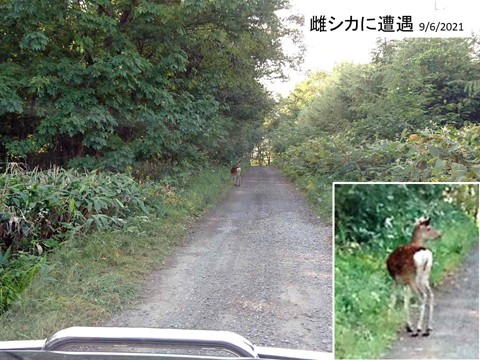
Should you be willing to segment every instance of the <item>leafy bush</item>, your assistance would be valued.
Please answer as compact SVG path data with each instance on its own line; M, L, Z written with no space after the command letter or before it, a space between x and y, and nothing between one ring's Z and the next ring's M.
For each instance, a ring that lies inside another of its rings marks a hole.
M328 219L331 215L331 182L338 181L428 181L434 182L447 181L478 181L480 177L480 125L469 125L459 129L447 127L436 130L426 130L409 135L405 134L400 140L359 141L355 136L348 132L330 136L323 135L294 146L290 146L286 151L276 155L275 162L287 176L295 180L317 208Z
M36 274L42 269L46 268L46 258L33 255L22 252L18 253L15 257L10 258L8 250L4 255L0 249L0 314L2 314L20 295L31 283Z
M40 268L45 266L45 253L55 248L75 232L88 232L94 229L110 230L116 227L122 227L128 224L127 218L136 215L147 215L162 214L162 196L156 195L153 183L142 186L129 175L98 172L83 173L78 171L55 168L44 171L26 171L11 163L8 170L0 176L0 313L4 311L22 292L30 283ZM138 229L130 223L126 228L129 232Z
M322 72L311 75L286 98L280 100L276 110L266 124L275 163L304 189L323 214L330 214L328 185L334 181L480 181L480 95L475 89L479 71L479 55L476 49L477 38L466 39L409 39L379 43L370 64L340 64L329 73Z
M0 314L23 292L38 271L46 266L44 255L75 234L91 232L95 230L110 232L143 235L148 223L159 217L185 215L195 215L219 196L218 188L212 185L221 182L227 183L229 173L226 169L203 171L186 162L167 171L155 169L151 163L147 166L148 173L136 173L142 179L136 180L131 175L96 171L86 172L56 168L44 171L27 171L17 164L10 164L8 170L0 176L0 267ZM163 175L155 182L149 180L149 174ZM140 166L138 170L143 170L146 166ZM204 176L198 177L201 171Z
M97 231L87 234L78 233L72 239L48 254L46 269L41 266L34 282L10 308L6 313L0 316L0 339L11 340L26 338L42 338L62 328L82 324L86 326L98 326L114 313L134 301L143 281L149 272L163 265L173 246L180 241L192 220L207 209L215 205L231 186L229 169L211 167L189 177L182 187L171 188L168 196L176 199L175 204L165 204L161 207L165 215L157 218L142 216L127 219L129 224L124 228L104 231ZM166 196L160 186L141 186L147 190L147 197L162 199Z
M94 228L105 229L124 224L126 217L136 213L147 214L145 190L131 177L127 175L102 172L83 173L73 170L67 170L56 168L44 171L19 171L7 172L0 176L0 199L2 206L0 210L0 230L1 240L0 247L5 251L11 247L13 252L18 251L34 251L41 254L45 250L56 246L74 231L88 232Z
M296 177L308 174L316 176L327 176L336 181L474 181L480 180L480 125L469 125L459 129L447 127L436 130L426 130L404 136L398 140L382 140L372 141L355 139L354 134L346 132L331 136L319 136L292 147L278 156L276 160L289 176Z

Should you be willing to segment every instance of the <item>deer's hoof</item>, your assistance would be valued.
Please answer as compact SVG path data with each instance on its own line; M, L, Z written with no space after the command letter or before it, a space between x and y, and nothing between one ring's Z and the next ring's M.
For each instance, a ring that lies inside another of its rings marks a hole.
M433 330L429 328L425 329L427 330L421 335L424 337L425 337L429 336L431 331Z
M417 331L412 333L413 334L410 336L415 337L419 336L420 332L421 334L421 329L417 329Z
M410 333L414 332L413 331L410 325L408 323L405 328L406 330L406 332Z

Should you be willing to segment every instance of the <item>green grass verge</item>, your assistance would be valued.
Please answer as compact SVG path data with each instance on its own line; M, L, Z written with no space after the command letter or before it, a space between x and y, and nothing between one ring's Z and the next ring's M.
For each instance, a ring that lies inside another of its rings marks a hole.
M377 250L359 248L337 249L335 255L335 358L355 358L360 359L377 358L383 355L387 350L388 345L397 337L397 331L403 326L403 314L401 296L397 302L397 311L393 314L388 311L389 299L392 283L386 271L385 264L387 253ZM462 218L457 217L439 225L444 234L441 240L426 244L433 251L435 260L431 278L434 286L438 286L448 273L460 265L465 257L478 243L478 228L472 219L466 217Z
M53 253L49 254L45 266L32 284L0 319L0 340L42 339L65 327L74 326L91 326L100 325L113 314L135 301L138 292L147 275L153 270L161 267L173 246L183 237L187 229L198 216L218 202L231 186L228 169L221 168L203 172L189 181L184 189L179 189L166 200L166 214L160 218L139 223L137 227L141 232L129 233L124 231L102 232L76 236L64 243Z
M282 172L286 176L294 182L314 209L316 213L320 216L325 223L331 224L332 212L332 185L331 181L313 175L307 174L299 176L293 174L287 171L286 167L282 166L281 164L277 164L278 167Z

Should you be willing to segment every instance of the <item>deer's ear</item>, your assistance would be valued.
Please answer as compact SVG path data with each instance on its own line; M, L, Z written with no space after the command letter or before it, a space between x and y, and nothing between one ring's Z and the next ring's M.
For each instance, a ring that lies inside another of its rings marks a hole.
M430 218L422 217L421 218L417 220L416 225L417 226L429 226L430 224Z
M429 225L430 219L425 217L420 217L422 218L417 219L416 224L418 226L422 226Z

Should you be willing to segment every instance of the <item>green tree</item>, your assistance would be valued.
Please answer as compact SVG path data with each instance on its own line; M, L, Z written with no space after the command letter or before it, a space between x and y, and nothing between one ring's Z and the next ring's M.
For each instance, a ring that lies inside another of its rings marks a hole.
M84 165L123 168L139 160L155 160L172 163L208 159L227 161L232 157L252 150L255 139L254 135L271 105L268 92L257 81L263 76L281 76L281 66L287 63L295 65L297 57L284 55L280 45L280 38L297 34L290 24L276 15L276 11L289 6L288 1L228 1L102 0L80 2L6 0L0 3L0 79L1 155L10 159L26 159L29 164Z

